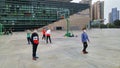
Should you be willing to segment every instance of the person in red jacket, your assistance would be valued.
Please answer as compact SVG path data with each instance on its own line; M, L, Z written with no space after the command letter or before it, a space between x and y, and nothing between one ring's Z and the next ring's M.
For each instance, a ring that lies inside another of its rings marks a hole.
M46 35L45 37L46 31L45 27L44 29L43 27L42 33L43 37L42 35L42 41L44 39L45 41Z

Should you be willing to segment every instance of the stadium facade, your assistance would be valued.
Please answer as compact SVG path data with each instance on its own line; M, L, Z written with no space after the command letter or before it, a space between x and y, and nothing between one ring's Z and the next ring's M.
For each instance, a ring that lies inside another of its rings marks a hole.
M16 31L21 31L27 29L35 28L39 28L45 26L61 19L61 15L63 13L64 13L66 17L67 17L81 11L89 8L90 7L89 4L76 3L72 3L68 2L71 0L65 0L66 2L57 1L51 0L53 1L49 0L45 1L47 0L0 0L0 23L3 24L5 30L6 29L12 28ZM59 12L61 13L60 15Z

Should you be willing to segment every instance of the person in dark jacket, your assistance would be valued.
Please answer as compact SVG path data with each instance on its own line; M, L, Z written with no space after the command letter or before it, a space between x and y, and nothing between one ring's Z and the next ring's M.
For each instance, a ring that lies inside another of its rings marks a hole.
M86 49L88 46L87 41L89 41L88 34L87 36L86 29L85 28L81 29L83 30L83 33L81 35L81 39L83 44L83 48L82 52L85 54L89 53L87 52Z
M32 49L32 54L33 60L36 60L38 57L36 55L37 48L39 43L39 37L37 31L38 30L34 30L31 36Z

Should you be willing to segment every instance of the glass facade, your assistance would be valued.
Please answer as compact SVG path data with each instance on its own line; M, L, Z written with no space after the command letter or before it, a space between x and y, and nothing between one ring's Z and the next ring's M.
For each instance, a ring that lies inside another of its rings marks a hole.
M67 16L71 15L79 11L81 11L87 8L89 8L89 5L87 4L80 4L72 3L62 2L52 1L36 0L0 0L0 23L3 24L5 29L13 28L16 32L16 30L19 31L32 28L39 28L54 22L58 20L60 20L60 14L57 12L64 12L66 15ZM67 13L70 12L69 14Z

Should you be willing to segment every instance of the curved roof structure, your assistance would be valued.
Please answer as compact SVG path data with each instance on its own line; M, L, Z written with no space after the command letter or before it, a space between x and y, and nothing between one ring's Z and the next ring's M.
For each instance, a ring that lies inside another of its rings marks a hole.
M50 1L54 1L65 2L69 2L73 0L47 0Z

